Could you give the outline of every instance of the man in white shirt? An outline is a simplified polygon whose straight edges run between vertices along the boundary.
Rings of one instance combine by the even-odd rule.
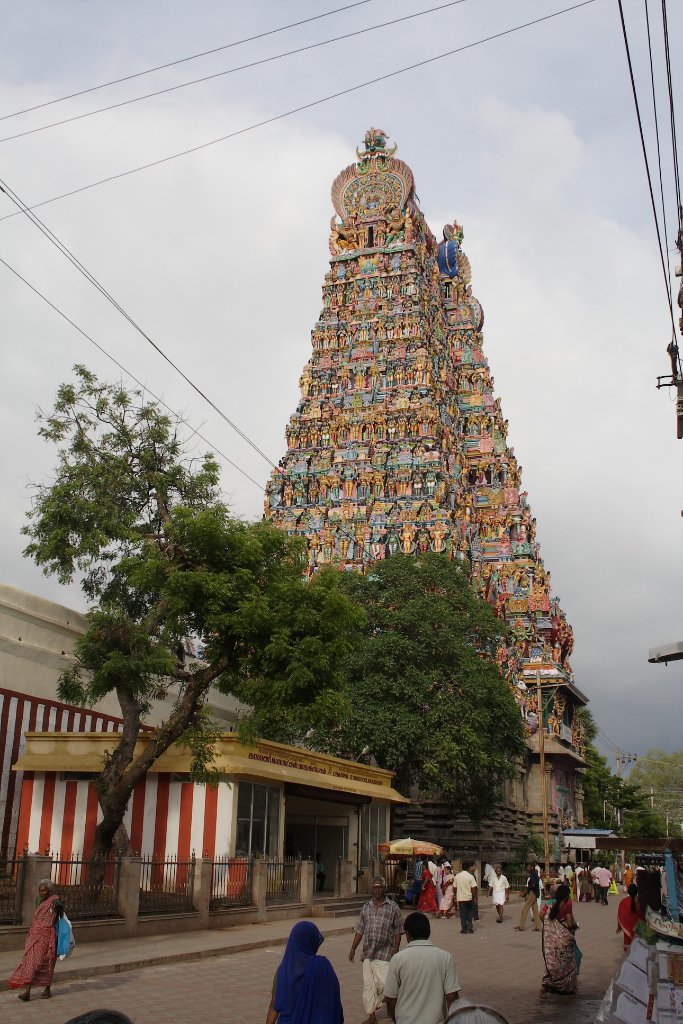
[[[493,875],[489,877],[489,894],[492,898],[492,903],[496,910],[497,914],[497,923],[502,923],[505,903],[509,901],[509,883],[506,877],[502,873],[502,866],[496,863]]]
[[[599,866],[595,872],[595,877],[597,877],[599,892],[598,902],[605,906],[608,906],[608,890],[612,880],[612,874],[610,870],[603,866]]]
[[[464,862],[462,870],[456,874],[454,882],[456,906],[459,911],[461,924],[461,934],[473,934],[474,909],[477,901],[477,886],[476,879],[471,872],[474,867],[474,862]]]
[[[392,957],[384,988],[384,993],[390,1018],[397,1024],[444,1024],[450,1006],[458,997],[460,987],[452,954],[433,945],[430,940],[430,923],[426,915],[417,912],[409,914],[403,924],[408,944],[406,948]]]

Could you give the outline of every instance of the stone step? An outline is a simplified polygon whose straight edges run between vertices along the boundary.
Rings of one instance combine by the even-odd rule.
[[[334,918],[357,915],[360,911],[362,907],[367,901],[368,897],[363,895],[336,898],[322,900],[316,899],[313,906],[313,915],[328,918]]]

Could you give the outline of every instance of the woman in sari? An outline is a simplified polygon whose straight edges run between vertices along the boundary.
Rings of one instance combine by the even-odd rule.
[[[51,987],[57,956],[55,921],[62,916],[64,908],[55,891],[55,884],[49,879],[43,879],[39,885],[39,902],[34,914],[25,942],[23,958],[9,979],[8,984],[11,989],[25,987],[25,991],[17,996],[21,1001],[29,1002],[31,994],[31,989],[34,984],[45,986],[41,998],[47,999],[51,997]]]
[[[443,866],[443,875],[441,884],[442,894],[439,910],[441,916],[445,918],[450,918],[454,912],[454,877],[450,862],[446,861]]]
[[[645,920],[645,916],[640,907],[638,900],[638,890],[636,884],[632,883],[628,886],[628,894],[619,902],[617,913],[617,933],[623,933],[623,942],[624,952],[628,952],[634,936],[636,926],[639,921]]]
[[[324,1024],[343,1024],[343,1012],[341,1003],[339,981],[328,959],[316,954],[324,939],[316,925],[309,921],[301,921],[294,926],[290,934],[284,955],[275,975],[272,996],[265,1024]]]
[[[586,867],[581,874],[579,893],[579,902],[590,902],[593,898],[593,884],[590,870]]]
[[[424,913],[431,913],[438,914],[438,906],[436,896],[436,888],[431,871],[426,864],[422,870],[421,881],[421,889],[417,909]]]
[[[547,992],[551,992],[566,995],[575,995],[577,986],[577,947],[574,935],[577,927],[573,918],[569,887],[565,884],[561,884],[556,887],[553,903],[544,918],[542,936],[542,948],[546,971],[541,983],[540,998],[545,998]]]

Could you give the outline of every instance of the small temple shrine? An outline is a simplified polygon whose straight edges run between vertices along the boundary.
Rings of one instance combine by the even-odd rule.
[[[474,588],[508,624],[512,640],[499,648],[496,659],[514,694],[528,730],[529,757],[492,822],[474,832],[439,801],[421,801],[403,813],[401,824],[417,836],[423,830],[453,846],[491,849],[499,858],[540,818],[539,727],[544,728],[553,834],[582,822],[582,740],[579,709],[587,699],[575,685],[569,663],[574,638],[540,554],[536,526],[514,450],[507,444],[507,426],[483,346],[483,309],[471,290],[471,265],[463,248],[464,230],[457,221],[446,225],[438,242],[419,208],[413,175],[383,131],[370,128],[355,161],[338,175],[331,188],[335,213],[330,222],[330,268],[324,279],[322,309],[312,331],[312,352],[300,378],[301,400],[286,429],[287,451],[266,487],[265,514],[280,528],[307,539],[309,573],[331,563],[344,571],[364,571],[370,562],[401,552],[407,556],[436,552],[467,565]],[[542,716],[537,705],[538,680],[543,692]]]

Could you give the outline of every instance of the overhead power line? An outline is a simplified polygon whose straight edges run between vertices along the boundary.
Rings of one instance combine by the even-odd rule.
[[[668,230],[664,194],[659,124],[654,74],[648,0],[645,0],[645,12],[647,35],[651,87],[657,157],[658,175],[662,217],[662,222],[665,246],[668,246],[669,234]],[[673,293],[670,274],[668,278],[669,298],[670,305],[673,305]]]
[[[183,57],[179,59],[73,92],[69,94],[4,115],[0,115],[0,121],[8,119],[97,91],[185,63],[251,42],[343,12],[373,2],[373,0],[356,0],[350,4],[303,19],[238,40],[195,54]]]
[[[27,286],[35,294],[95,347],[99,351],[140,387],[154,398],[157,402],[171,413],[177,420],[190,428],[195,436],[206,444],[227,463],[253,484],[262,492],[264,487],[259,483],[215,445],[205,437],[161,398],[152,391],[148,385],[144,384],[122,363],[74,321],[44,294],[4,259],[0,256],[0,263]]]
[[[642,152],[645,166],[652,209],[655,225],[661,264],[664,280],[672,328],[672,343],[676,344],[676,328],[670,286],[670,277],[665,256],[665,246],[662,240],[654,195],[652,180],[649,164],[638,97],[632,63],[622,0],[618,0],[618,5],[631,85],[637,120]],[[677,356],[679,368],[680,370],[680,357]]]
[[[88,118],[98,114],[117,109],[136,103],[242,71],[362,35],[462,4],[467,0],[449,0],[446,3],[381,23],[295,48],[281,53],[258,59],[236,67],[170,86],[145,94],[29,129],[0,139],[0,144],[19,139],[31,135]]]
[[[670,116],[670,124],[673,158],[673,165],[674,181],[677,209],[677,218],[679,231],[683,230],[683,210],[678,159],[677,140],[672,82],[667,13],[666,6],[666,0],[662,0],[661,5],[666,69]]]
[[[71,196],[79,194],[102,185],[192,154],[274,123],[296,114],[408,72],[431,64],[435,62],[509,35],[593,4],[597,0],[584,0],[573,5],[445,52],[376,77],[290,109],[209,141],[109,176],[72,190],[32,204],[27,208],[33,210]],[[16,212],[0,216],[0,221],[16,216]]]
[[[127,321],[202,399],[259,455],[274,469],[279,469],[276,465],[250,437],[172,360],[158,343],[153,340],[59,238],[33,213],[4,180],[0,179],[0,190],[4,192],[38,229],[68,260]]]

